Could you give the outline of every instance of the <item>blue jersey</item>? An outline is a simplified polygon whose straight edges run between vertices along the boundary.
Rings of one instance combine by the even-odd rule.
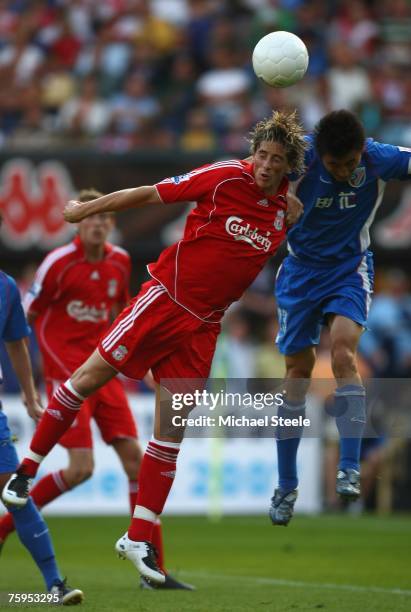
[[[11,277],[0,271],[0,338],[7,342],[17,341],[27,336],[30,330],[26,321],[21,302],[19,291],[15,282]],[[10,439],[10,432],[5,414],[0,409],[0,474],[5,473],[11,473],[16,470],[18,463],[16,452],[14,447]],[[0,369],[0,383],[2,378]]]
[[[22,305],[19,291],[13,278],[0,271],[0,338],[7,342],[16,341],[29,335],[30,329],[27,324]]]
[[[404,179],[411,178],[411,149],[378,143],[372,139],[367,139],[361,161],[348,182],[337,182],[326,170],[315,148],[313,135],[307,137],[309,145],[306,155],[306,171],[301,178],[291,177],[291,186],[304,205],[304,214],[297,224],[288,232],[288,248],[291,253],[308,265],[333,265],[352,259],[360,261],[370,243],[369,229],[382,200],[386,183],[390,179]]]

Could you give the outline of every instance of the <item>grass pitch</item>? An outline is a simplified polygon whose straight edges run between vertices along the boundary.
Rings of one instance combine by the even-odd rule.
[[[411,611],[411,517],[379,517],[323,516],[310,518],[297,516],[287,528],[272,527],[266,517],[230,517],[214,524],[201,517],[170,517],[163,520],[167,566],[173,574],[196,585],[197,592],[159,591],[141,591],[136,571],[129,562],[118,560],[113,551],[114,542],[124,533],[128,522],[124,517],[48,518],[60,566],[71,585],[80,587],[85,593],[84,612],[105,611],[182,612],[290,611],[317,610],[353,612]],[[5,592],[42,592],[43,585],[37,570],[14,534],[5,545],[0,561],[1,609],[8,608]],[[50,607],[46,605],[24,606],[27,611]]]

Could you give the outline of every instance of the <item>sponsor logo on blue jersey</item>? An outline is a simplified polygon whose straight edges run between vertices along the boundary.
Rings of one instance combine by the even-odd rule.
[[[364,166],[360,166],[355,169],[350,178],[348,182],[351,187],[357,188],[361,187],[365,182],[366,178],[366,170]]]

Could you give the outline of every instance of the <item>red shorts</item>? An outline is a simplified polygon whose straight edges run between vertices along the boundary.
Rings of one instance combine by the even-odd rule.
[[[220,327],[220,323],[207,323],[196,317],[170,298],[165,288],[156,281],[151,280],[144,284],[138,294],[117,318],[109,330],[100,342],[98,349],[102,358],[114,368],[130,378],[142,379],[150,368],[157,383],[162,379],[208,379]]]
[[[93,447],[91,427],[90,422],[92,418],[96,421],[103,439],[107,444],[111,444],[115,439],[124,438],[137,438],[137,428],[121,380],[114,378],[84,401],[78,415],[71,426],[58,442],[65,448],[76,448],[89,449]],[[62,382],[46,380],[46,389],[49,400],[58,385]]]

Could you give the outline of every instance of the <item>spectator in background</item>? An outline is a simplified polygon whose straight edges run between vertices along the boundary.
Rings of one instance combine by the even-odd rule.
[[[92,137],[103,133],[106,129],[110,120],[110,113],[108,104],[98,95],[97,82],[95,76],[89,76],[83,82],[78,96],[71,98],[63,105],[58,116],[57,121],[66,134],[73,137],[78,137],[87,136]]]
[[[375,7],[380,24],[380,36],[383,53],[387,62],[409,66],[410,62],[411,19],[411,4],[406,0],[384,0],[375,3]]]
[[[218,142],[214,134],[209,121],[208,115],[202,107],[195,107],[190,110],[187,116],[185,128],[183,130],[179,142],[179,147],[184,151],[197,151],[216,150]]]
[[[50,123],[57,129],[55,121],[60,109],[70,98],[74,97],[78,82],[75,78],[74,74],[67,70],[66,68],[57,57],[50,55],[45,62],[39,75],[39,80],[42,93],[42,105],[45,118],[48,118]]]
[[[99,76],[101,89],[104,95],[110,95],[119,90],[124,79],[130,63],[132,53],[132,49],[129,41],[122,39],[113,29],[110,25],[104,25],[96,38],[91,40],[82,50],[79,55],[74,69],[75,73],[81,78],[91,74],[98,74]]]
[[[176,47],[178,34],[177,29],[172,23],[164,19],[152,12],[151,7],[151,3],[147,0],[139,0],[135,5],[134,12],[137,17],[137,21],[136,26],[132,34],[132,39],[137,43],[141,41],[146,42],[153,46],[156,51],[161,55],[165,55],[172,52]]]
[[[229,47],[222,45],[213,49],[210,54],[211,66],[199,79],[197,83],[197,92],[209,115],[212,126],[217,133],[225,133],[237,119],[240,114],[247,95],[250,91],[251,83],[250,77],[244,69],[238,66],[236,51]]]
[[[25,85],[35,78],[45,58],[45,54],[40,47],[32,42],[32,32],[26,26],[22,24],[11,39],[0,49],[0,82],[9,84]]]
[[[334,109],[339,108],[344,108],[348,110],[354,110],[361,104],[369,100],[371,93],[371,87],[367,71],[358,63],[359,59],[358,54],[341,42],[337,42],[332,45],[330,49],[331,61],[331,67],[327,74],[327,80],[329,91],[330,106]]]
[[[22,106],[23,102],[19,94],[19,88],[10,84],[9,87],[0,89],[0,132],[1,136],[0,138],[2,142],[15,131],[21,120],[23,112]]]
[[[371,59],[377,42],[377,38],[379,34],[379,28],[377,23],[370,13],[370,7],[361,0],[352,0],[348,3],[342,3],[337,9],[337,13],[331,23],[329,31],[329,40],[339,40],[347,46],[359,52],[360,57]]]
[[[158,88],[158,93],[164,113],[164,125],[176,134],[180,133],[184,127],[186,116],[192,111],[195,105],[196,95],[195,91],[196,69],[193,59],[187,53],[178,53],[173,59],[164,80],[161,81]]]
[[[122,135],[135,135],[142,126],[148,123],[152,124],[160,112],[160,106],[158,102],[151,92],[146,79],[140,74],[133,74],[127,78],[122,91],[114,96],[110,101],[111,129],[114,133]]]
[[[71,70],[75,64],[77,57],[82,45],[81,41],[73,30],[69,20],[63,16],[61,22],[61,26],[55,41],[54,42],[51,47],[51,51],[56,58],[60,60],[63,65],[68,69]]]
[[[189,54],[194,60],[197,68],[200,72],[205,70],[209,64],[209,42],[217,16],[217,7],[216,3],[205,0],[188,0],[189,13],[189,17],[186,30],[187,48]]]

